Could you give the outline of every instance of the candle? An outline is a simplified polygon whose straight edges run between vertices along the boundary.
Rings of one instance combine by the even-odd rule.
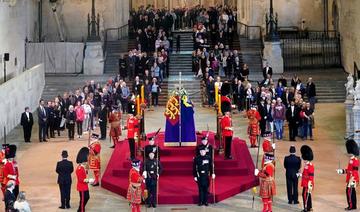
[[[144,89],[144,85],[142,85],[141,88],[141,103],[145,103],[144,96],[145,98]]]
[[[218,85],[219,84],[215,83],[215,103],[218,104]]]
[[[137,115],[140,115],[140,98],[138,94],[136,98],[136,103]]]
[[[221,96],[222,95],[218,94],[218,111],[220,115],[221,113]]]

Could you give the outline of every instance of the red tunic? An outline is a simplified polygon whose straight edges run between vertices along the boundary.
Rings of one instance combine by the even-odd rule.
[[[261,116],[259,112],[258,111],[254,109],[251,109],[247,111],[247,115],[248,119],[257,119],[255,120],[259,121],[261,120]]]
[[[233,132],[234,131],[230,130],[224,128],[231,127],[232,127],[232,119],[228,116],[223,116],[223,118],[221,120],[220,124],[222,131],[222,136],[226,137],[229,136],[233,136]]]
[[[109,116],[110,130],[110,136],[114,136],[116,137],[120,136],[122,132],[121,131],[120,123],[121,117],[121,113],[119,112],[111,112]]]
[[[2,162],[5,158],[5,153],[2,149],[0,152],[0,184],[2,184],[4,179],[4,172],[3,174],[4,170],[4,163]]]
[[[348,184],[350,179],[352,176],[354,180],[358,183],[359,183],[359,176],[358,172],[359,164],[359,160],[355,157],[354,157],[350,159],[346,170],[345,170],[347,175],[346,176],[346,181]]]
[[[78,165],[77,170],[76,168],[77,184],[77,190],[80,191],[85,191],[89,190],[88,185],[86,182],[83,181],[87,178],[87,173],[83,165]]]
[[[259,192],[260,197],[265,198],[270,198],[275,195],[276,195],[276,189],[274,176],[275,168],[276,167],[272,164],[274,163],[267,163],[267,165],[266,163],[261,171],[260,171],[258,176],[260,177],[260,194]]]
[[[88,158],[89,169],[96,170],[100,170],[101,161],[100,159],[101,143],[98,141],[94,141],[96,142],[92,142],[89,147],[90,151],[89,152],[89,160]]]
[[[14,172],[16,176],[15,185],[19,185],[20,184],[19,177],[19,171],[17,162],[14,160],[13,159],[12,164],[13,162]]]
[[[129,117],[127,121],[127,129],[128,131],[127,136],[128,140],[129,138],[133,138],[135,137],[135,133],[138,133],[139,127],[139,123],[137,118],[132,116],[133,117]]]
[[[141,184],[143,180],[143,178],[138,171],[134,168],[132,168],[129,173],[129,184],[127,194],[127,200],[131,203],[139,204],[141,203],[141,199],[142,191]]]
[[[259,122],[255,119],[249,121],[248,130],[248,135],[253,136],[260,135],[260,129],[258,123]]]
[[[313,164],[309,162],[310,163],[306,163],[304,168],[303,170],[302,177],[301,186],[307,188],[308,186],[308,182],[311,181],[312,183],[313,189],[314,187],[314,166]]]
[[[8,177],[11,175],[15,175],[15,170],[12,162],[8,161],[7,161],[4,166],[3,172],[4,176],[3,183],[5,186],[10,180],[14,180]]]

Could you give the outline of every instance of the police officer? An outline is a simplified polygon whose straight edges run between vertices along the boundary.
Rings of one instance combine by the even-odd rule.
[[[206,152],[206,155],[210,157],[212,160],[213,158],[213,148],[211,144],[209,144],[208,139],[206,136],[201,139],[201,144],[196,147],[196,156],[200,156],[200,149],[203,149],[204,148]]]
[[[208,197],[208,190],[210,182],[209,179],[210,174],[213,180],[214,178],[215,180],[215,175],[213,171],[212,161],[210,156],[206,155],[206,151],[204,147],[201,147],[200,149],[199,147],[200,155],[194,158],[193,169],[193,173],[194,179],[197,183],[198,184],[199,196],[199,201],[198,205],[200,206],[203,205],[208,206],[208,201],[207,203]]]
[[[146,161],[144,165],[144,169],[143,176],[145,178],[146,186],[149,195],[147,199],[148,208],[152,207],[156,209],[157,199],[157,188],[158,178],[159,176],[162,172],[162,166],[160,162],[155,158],[155,154],[154,152],[150,152],[148,156],[149,157]]]
[[[146,160],[150,159],[149,158],[149,153],[153,152],[155,156],[154,156],[155,158],[160,160],[160,156],[159,156],[158,152],[160,152],[159,146],[155,145],[155,138],[153,137],[149,139],[149,144],[145,146],[145,150],[144,148]]]
[[[337,169],[337,173],[340,174],[346,174],[346,194],[348,206],[345,210],[353,210],[357,209],[356,188],[355,190],[356,187],[359,183],[359,176],[358,172],[359,166],[359,161],[357,157],[358,155],[359,157],[359,148],[357,144],[354,140],[351,139],[346,141],[346,148],[350,158],[349,159],[348,165],[346,169]]]

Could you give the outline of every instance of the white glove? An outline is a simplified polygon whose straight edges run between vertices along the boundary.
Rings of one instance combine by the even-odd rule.
[[[308,187],[310,191],[312,190],[313,186],[311,181],[308,182]]]
[[[216,175],[214,174],[212,174],[212,179],[215,179]]]
[[[344,174],[344,170],[342,169],[338,169],[336,170],[338,174]]]
[[[93,184],[95,180],[96,179],[91,178],[89,180],[88,178],[88,183]]]
[[[145,178],[147,178],[147,171],[143,171],[142,177],[143,176]]]
[[[194,179],[197,183],[197,177],[194,177]]]
[[[298,178],[302,177],[302,174],[300,173],[296,173],[296,175]]]
[[[8,178],[15,180],[16,180],[16,175],[8,175]]]
[[[259,170],[257,169],[254,170],[254,175],[257,176],[258,176],[259,172]]]
[[[274,149],[275,151],[276,146],[274,142],[272,145],[273,150]]]
[[[7,161],[7,159],[5,157],[2,161],[3,164],[4,162],[4,165]]]

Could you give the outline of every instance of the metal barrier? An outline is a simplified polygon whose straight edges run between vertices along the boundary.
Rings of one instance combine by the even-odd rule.
[[[128,36],[129,32],[129,26],[130,25],[126,24],[122,26],[117,28],[109,28],[105,30],[104,39],[104,45],[103,47],[104,55],[106,55],[106,49],[108,41],[112,41],[119,40]]]
[[[237,22],[237,29],[238,35],[243,36],[249,39],[261,39],[263,42],[263,35],[262,28],[259,26],[252,26],[245,24],[241,22]]]

